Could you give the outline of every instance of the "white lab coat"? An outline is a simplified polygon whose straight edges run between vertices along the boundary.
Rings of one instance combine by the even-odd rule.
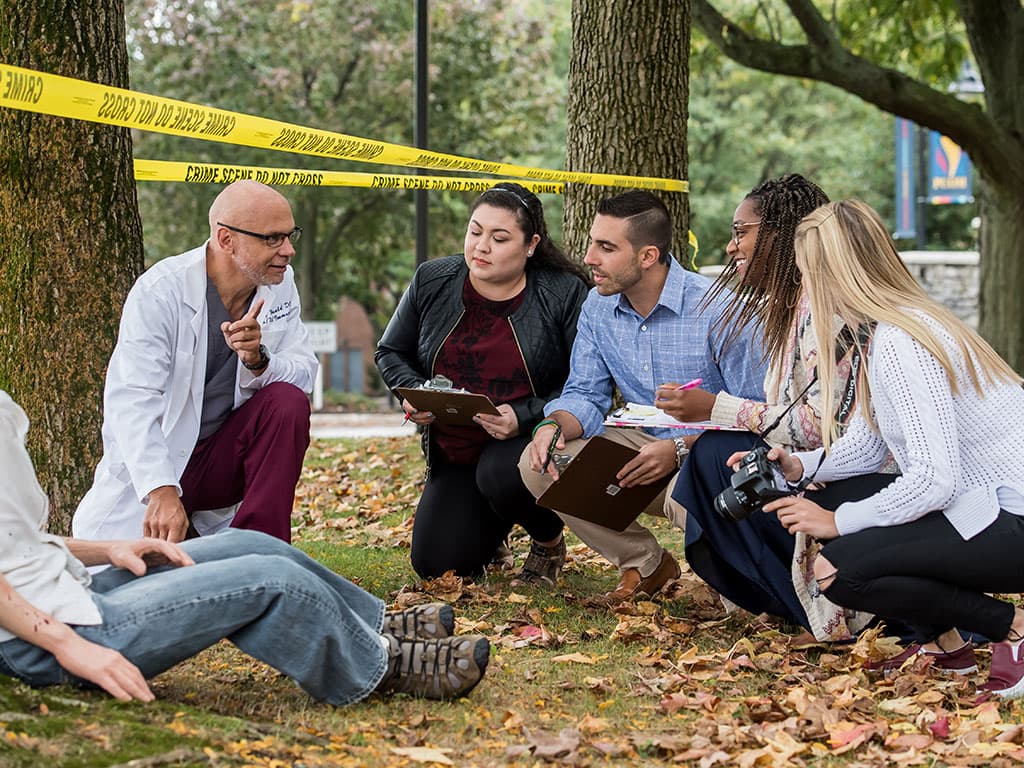
[[[181,490],[179,482],[199,437],[207,357],[206,244],[183,254],[160,261],[140,277],[131,290],[123,310],[117,342],[108,368],[104,396],[103,455],[94,475],[94,483],[81,502],[73,518],[74,536],[90,540],[140,538],[149,491],[169,484]],[[266,300],[258,319],[271,362],[258,378],[237,362],[234,408],[238,408],[258,389],[273,382],[286,381],[309,393],[312,389],[318,363],[301,320],[300,302],[290,266],[281,285],[259,286],[253,300]],[[229,514],[222,511],[214,517],[223,525]]]

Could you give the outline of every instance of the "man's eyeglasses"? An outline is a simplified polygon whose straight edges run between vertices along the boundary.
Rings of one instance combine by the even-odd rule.
[[[262,240],[268,247],[277,248],[281,246],[286,238],[294,245],[300,238],[302,230],[300,226],[295,226],[290,232],[284,233],[276,233],[266,234],[254,232],[238,228],[221,222],[216,222],[217,226],[223,227],[234,232],[250,236]]]
[[[762,223],[760,219],[756,221],[744,222],[734,222],[731,226],[732,236],[732,240],[736,246],[739,246],[741,240],[746,233],[747,229],[745,228],[756,226]]]

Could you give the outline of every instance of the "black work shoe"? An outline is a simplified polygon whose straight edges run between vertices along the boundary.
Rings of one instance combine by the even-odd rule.
[[[555,546],[546,547],[533,540],[529,554],[518,576],[512,581],[512,585],[555,586],[559,573],[565,562],[566,556],[566,548],[563,536]]]
[[[451,699],[467,695],[482,679],[489,660],[490,644],[486,637],[477,635],[463,635],[436,640],[401,639],[389,634],[383,634],[388,644],[388,670],[376,690],[383,692],[402,692],[417,697],[431,699]]]
[[[450,605],[443,603],[431,603],[411,607],[405,610],[385,613],[382,633],[393,635],[400,639],[441,639],[454,635],[454,612]]]

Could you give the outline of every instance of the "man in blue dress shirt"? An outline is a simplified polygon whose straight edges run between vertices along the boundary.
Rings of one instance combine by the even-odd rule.
[[[554,462],[545,462],[553,438],[559,454],[576,455],[590,437],[600,434],[638,449],[639,453],[622,467],[617,479],[622,487],[654,483],[671,474],[669,486],[643,511],[666,516],[678,527],[685,527],[685,510],[671,498],[672,483],[691,442],[698,436],[675,429],[605,429],[603,423],[616,386],[625,401],[653,405],[658,388],[676,388],[697,378],[708,395],[708,417],[715,393],[723,390],[741,397],[763,400],[764,360],[749,328],[730,344],[724,344],[728,333],[716,332],[725,300],[703,305],[711,280],[683,268],[671,255],[672,223],[667,207],[654,195],[645,191],[630,191],[602,201],[590,232],[591,243],[584,261],[591,270],[595,285],[582,307],[572,353],[570,375],[560,397],[550,402],[519,465],[525,484],[538,497],[559,477]],[[621,532],[559,512],[572,532],[620,569],[620,584],[605,596],[611,604],[643,594],[652,595],[680,574],[679,564],[637,520]],[[564,542],[546,542],[554,558],[559,549],[564,560]]]

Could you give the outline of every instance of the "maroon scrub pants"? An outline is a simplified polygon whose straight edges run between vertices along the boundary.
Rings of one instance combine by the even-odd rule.
[[[310,438],[310,407],[307,395],[291,383],[277,382],[263,387],[230,415],[215,433],[197,443],[181,479],[183,507],[190,517],[196,511],[229,507],[242,502],[232,522],[231,527],[261,531],[289,543],[291,536],[291,517],[295,491]]]

